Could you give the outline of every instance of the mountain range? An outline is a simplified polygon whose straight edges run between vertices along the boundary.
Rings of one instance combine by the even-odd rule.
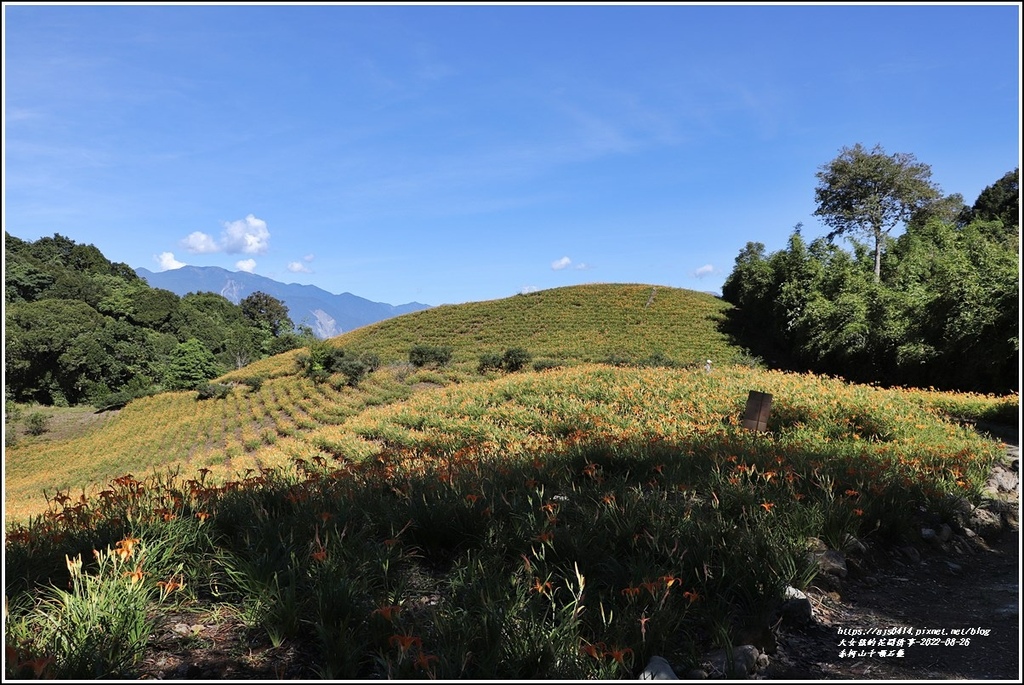
[[[308,325],[319,339],[333,337],[357,328],[406,313],[429,309],[430,305],[414,302],[398,305],[376,302],[348,293],[334,294],[312,285],[287,284],[246,272],[232,272],[219,267],[187,266],[157,273],[138,267],[135,272],[152,287],[164,289],[181,296],[194,292],[212,292],[222,295],[235,304],[258,290],[282,301],[288,309],[289,316],[296,325]]]

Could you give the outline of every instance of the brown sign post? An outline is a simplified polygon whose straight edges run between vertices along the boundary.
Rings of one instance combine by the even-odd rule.
[[[768,419],[770,413],[773,395],[756,391],[749,391],[748,397],[744,414],[740,424],[747,429],[758,431],[766,431]]]

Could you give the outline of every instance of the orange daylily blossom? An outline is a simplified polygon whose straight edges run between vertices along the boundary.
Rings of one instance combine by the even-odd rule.
[[[401,607],[398,605],[387,605],[375,609],[373,613],[381,616],[388,621],[393,621],[394,617],[401,611]]]
[[[312,558],[316,561],[321,562],[325,561],[327,554],[327,550],[323,547],[317,547],[311,554]]]
[[[640,593],[641,589],[640,587],[627,587],[622,590],[621,594],[628,597],[633,598],[637,596]]]
[[[552,585],[550,581],[541,582],[539,578],[534,578],[534,583],[532,589],[539,594],[545,594],[552,590]]]
[[[581,647],[581,651],[595,659],[603,659],[605,643],[600,642],[596,644],[588,644]]]
[[[415,660],[414,663],[416,667],[422,670],[432,672],[431,661],[439,661],[439,657],[435,655],[427,654],[421,651]]]
[[[769,512],[774,508],[775,504],[770,502],[764,502],[759,505],[767,512]]]
[[[624,665],[624,656],[633,654],[633,650],[629,647],[622,649],[612,647],[605,653],[621,665]]]
[[[700,600],[700,596],[698,592],[686,591],[682,594],[688,601],[691,604],[695,602]]]
[[[855,508],[853,511],[856,516],[861,516],[865,513],[864,512],[863,510],[859,508]]]
[[[210,516],[210,514],[204,511],[196,511],[196,516],[201,522],[205,522]]]
[[[140,541],[139,539],[129,536],[118,542],[115,547],[115,552],[120,559],[124,561],[132,557],[135,547]]]
[[[180,582],[173,576],[166,581],[158,581],[157,585],[160,590],[166,594],[185,587],[184,582]]]
[[[137,583],[141,581],[144,575],[143,571],[141,569],[141,565],[137,565],[134,571],[126,572],[122,575],[129,577],[133,583]]]
[[[398,647],[403,654],[407,653],[414,645],[419,649],[422,645],[422,640],[418,636],[399,634],[392,634],[389,639],[389,643],[391,646]]]

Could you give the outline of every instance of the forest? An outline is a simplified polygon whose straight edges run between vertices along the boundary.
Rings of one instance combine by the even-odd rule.
[[[165,390],[193,389],[205,381],[255,360],[309,344],[314,338],[310,330],[295,328],[282,301],[257,291],[237,304],[216,293],[191,293],[182,297],[163,289],[152,288],[126,264],[110,262],[95,246],[81,244],[58,234],[29,242],[5,233],[5,388],[7,400],[62,406],[90,404],[102,409],[121,406],[131,399]]]
[[[908,155],[887,155],[878,148],[870,151],[858,146],[845,151],[818,173],[818,213],[834,232],[808,241],[797,224],[785,248],[769,254],[761,242],[748,242],[735,260],[735,266],[723,286],[723,298],[735,306],[730,323],[734,336],[770,366],[839,376],[854,382],[1003,394],[1019,391],[1019,200],[1018,169],[1009,172],[984,189],[969,207],[959,195],[944,196],[928,178],[931,170]],[[844,250],[833,241],[840,236],[847,238],[853,250]],[[896,225],[906,228],[897,238],[889,234]]]

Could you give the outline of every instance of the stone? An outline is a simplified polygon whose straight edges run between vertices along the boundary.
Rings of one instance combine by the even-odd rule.
[[[912,564],[919,564],[921,561],[921,557],[919,551],[912,546],[907,545],[899,548],[899,550]]]
[[[805,593],[788,585],[784,593],[785,600],[779,608],[778,614],[783,624],[788,627],[798,627],[808,624],[813,618],[813,608]]]
[[[970,529],[981,537],[986,538],[999,534],[1002,531],[1003,525],[1001,516],[987,509],[979,507],[973,510],[970,515],[968,522]]]
[[[947,560],[945,563],[950,573],[954,575],[960,575],[963,570],[962,566],[954,562]]]
[[[938,534],[940,541],[944,543],[949,541],[951,539],[953,532],[951,527],[947,524],[942,524]]]
[[[930,528],[921,528],[921,536],[922,540],[929,542],[938,542],[938,533],[934,529]]]
[[[841,578],[846,578],[848,571],[844,555],[840,552],[833,550],[827,550],[816,557],[819,569],[822,573],[837,576]]]
[[[656,655],[651,657],[648,663],[640,677],[641,680],[674,680],[678,678],[668,661],[664,658]]]
[[[760,652],[752,645],[740,645],[735,647],[730,651],[726,649],[720,649],[708,654],[706,659],[710,666],[712,675],[738,679],[745,679],[755,670]]]
[[[708,678],[708,673],[702,669],[691,669],[684,674],[684,680],[704,680]]]

